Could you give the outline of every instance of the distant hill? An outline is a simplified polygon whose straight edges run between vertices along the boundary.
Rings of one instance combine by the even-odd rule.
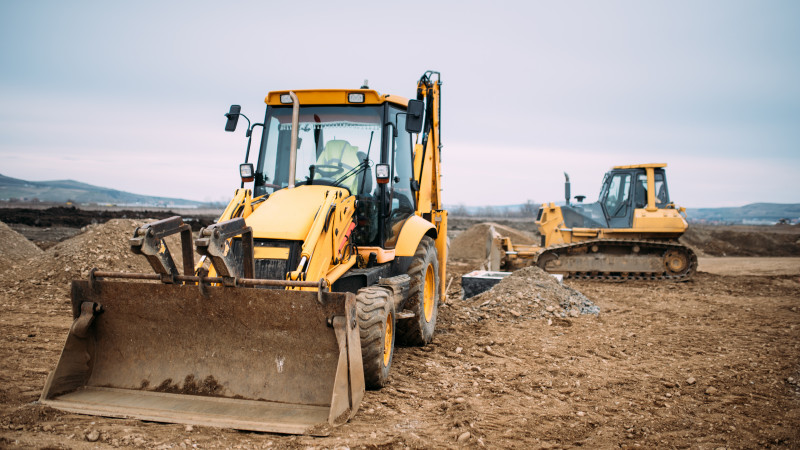
[[[0,200],[8,201],[13,199],[31,201],[35,199],[42,202],[54,202],[63,203],[69,201],[85,204],[89,203],[104,204],[178,207],[198,207],[206,204],[200,202],[176,198],[147,196],[92,185],[71,180],[37,181],[28,181],[0,175]]]
[[[754,203],[738,207],[704,208],[687,208],[687,217],[690,222],[701,223],[751,224],[774,224],[780,220],[786,219],[791,223],[800,223],[800,204]],[[453,216],[494,217],[534,217],[540,205],[533,203],[528,204],[472,206],[456,205],[444,205]],[[563,202],[557,202],[558,205],[563,205]]]
[[[753,203],[739,207],[713,208],[687,208],[687,215],[690,221],[695,222],[718,222],[733,223],[756,224],[772,224],[777,222],[782,219],[787,219],[792,222],[797,222],[800,217],[800,204],[757,203]]]

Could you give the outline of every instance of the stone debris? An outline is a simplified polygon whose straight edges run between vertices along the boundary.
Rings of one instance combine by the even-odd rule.
[[[96,442],[100,439],[100,434],[97,430],[93,430],[91,431],[85,435],[86,440],[89,442]]]
[[[599,314],[599,307],[581,293],[561,283],[552,276],[538,267],[530,266],[516,271],[486,292],[461,302],[455,313],[460,316],[459,319],[473,322],[497,317],[513,322],[534,318],[555,318],[560,319],[575,318],[585,314]]]

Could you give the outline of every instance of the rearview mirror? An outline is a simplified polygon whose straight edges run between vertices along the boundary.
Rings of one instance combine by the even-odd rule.
[[[413,99],[408,101],[407,114],[405,128],[408,133],[420,133],[422,130],[424,107],[424,102],[420,100],[415,100]]]
[[[230,132],[235,131],[238,121],[241,109],[240,105],[231,105],[229,112],[225,114],[227,121],[225,127],[225,131]]]

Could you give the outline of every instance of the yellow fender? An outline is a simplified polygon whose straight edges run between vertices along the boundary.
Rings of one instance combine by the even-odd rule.
[[[404,224],[395,247],[395,256],[414,256],[415,253],[421,239],[424,235],[428,235],[435,239],[438,235],[435,226],[430,222],[419,216],[413,215]]]

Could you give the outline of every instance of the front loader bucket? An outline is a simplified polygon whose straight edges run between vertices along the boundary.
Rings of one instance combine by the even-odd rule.
[[[137,282],[99,281],[74,281],[72,287],[74,322],[55,370],[50,374],[40,400],[43,404],[67,411],[104,416],[270,432],[326,435],[329,425],[340,425],[355,414],[365,391],[354,294],[233,287],[205,287]]]

